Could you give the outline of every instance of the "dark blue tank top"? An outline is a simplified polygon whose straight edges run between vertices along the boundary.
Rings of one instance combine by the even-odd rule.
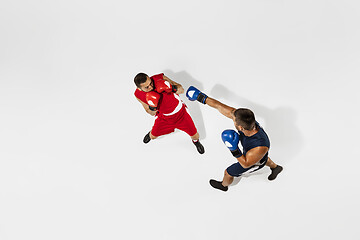
[[[243,147],[243,153],[245,156],[247,152],[251,149],[261,146],[265,146],[269,148],[270,148],[270,141],[266,133],[262,127],[260,126],[258,122],[256,122],[256,127],[258,128],[258,132],[255,134],[249,137],[244,135],[241,131],[238,131],[240,136],[239,138],[241,143]],[[260,164],[264,164],[267,160],[268,156],[268,151],[263,158],[259,161]]]

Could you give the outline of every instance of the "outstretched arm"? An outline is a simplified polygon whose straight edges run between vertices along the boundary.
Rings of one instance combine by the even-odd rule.
[[[216,109],[222,114],[227,117],[231,119],[234,119],[234,113],[236,109],[232,107],[226,105],[222,103],[217,100],[210,97],[207,97],[205,103],[211,107],[212,107]]]
[[[195,101],[196,100],[204,104],[208,104],[209,106],[214,108],[218,110],[220,113],[229,118],[233,120],[235,120],[234,113],[236,109],[232,107],[226,105],[213,98],[209,97],[205,94],[203,93],[195,87],[194,86],[190,86],[187,91],[186,94],[187,98],[191,101]]]

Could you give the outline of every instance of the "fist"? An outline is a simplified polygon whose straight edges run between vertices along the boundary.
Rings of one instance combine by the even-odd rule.
[[[155,89],[158,93],[167,92],[167,93],[176,92],[176,88],[173,88],[175,87],[171,85],[168,81],[162,80],[158,80],[156,83],[156,89]]]
[[[186,94],[187,98],[191,101],[195,101],[196,100],[204,104],[206,104],[205,103],[207,96],[207,95],[203,93],[199,90],[193,86],[190,86],[187,91]]]
[[[228,148],[231,152],[234,157],[238,158],[242,156],[242,153],[238,146],[239,142],[239,135],[236,131],[232,130],[226,130],[222,132],[222,139],[224,143]]]
[[[239,140],[239,135],[236,131],[232,130],[224,130],[221,136],[224,143],[231,151],[236,150],[238,148]]]
[[[146,101],[148,105],[149,105],[151,110],[156,110],[158,106],[161,96],[160,94],[154,91],[151,91],[146,93]]]

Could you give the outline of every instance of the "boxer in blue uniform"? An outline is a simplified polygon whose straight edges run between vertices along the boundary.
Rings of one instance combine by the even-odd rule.
[[[224,173],[223,181],[210,180],[210,185],[215,188],[223,191],[227,191],[229,185],[233,182],[234,177],[238,177],[245,173],[250,173],[258,170],[264,167],[265,165],[270,167],[272,173],[268,176],[268,180],[274,180],[283,169],[280,165],[275,164],[268,156],[268,152],[270,147],[270,142],[268,136],[255,119],[254,113],[250,109],[242,108],[235,109],[224,104],[208,96],[192,86],[187,90],[186,95],[190,101],[195,101],[196,100],[204,104],[206,104],[216,109],[225,116],[233,120],[235,127],[238,131],[230,130],[226,130],[222,132],[222,139],[225,145],[228,147],[232,154],[237,160],[237,162],[228,167]],[[243,147],[243,152],[238,148],[239,141]]]

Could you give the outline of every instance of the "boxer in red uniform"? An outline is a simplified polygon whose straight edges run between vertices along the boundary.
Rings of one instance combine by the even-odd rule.
[[[190,115],[189,114],[185,104],[181,100],[178,94],[184,93],[183,87],[179,84],[166,77],[163,73],[155,75],[151,77],[144,73],[138,73],[134,79],[135,84],[137,87],[134,94],[137,99],[142,105],[147,113],[155,117],[155,122],[150,132],[144,136],[143,142],[147,143],[151,140],[155,139],[160,136],[174,132],[175,128],[184,131],[190,136],[197,149],[200,154],[204,154],[204,148],[199,139],[199,134]]]

